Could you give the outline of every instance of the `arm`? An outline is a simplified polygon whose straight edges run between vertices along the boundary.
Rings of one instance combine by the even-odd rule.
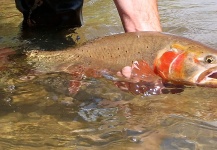
[[[157,0],[114,0],[116,6],[120,16],[125,32],[145,31],[162,31],[160,23],[159,15],[158,11]]]

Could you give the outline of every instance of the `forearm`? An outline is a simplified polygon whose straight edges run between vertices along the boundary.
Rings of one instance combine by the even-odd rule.
[[[116,6],[120,16],[125,32],[145,31],[162,31],[160,23],[159,15],[158,11],[157,0],[114,0]]]

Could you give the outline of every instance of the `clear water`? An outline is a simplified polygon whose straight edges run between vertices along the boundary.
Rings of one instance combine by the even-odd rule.
[[[216,98],[217,94],[217,89],[204,88],[198,87],[189,87],[185,88],[184,92],[177,94],[169,94],[146,97],[136,96],[122,91],[114,86],[111,82],[104,79],[97,79],[85,80],[85,83],[90,83],[89,87],[83,84],[80,91],[75,95],[68,92],[68,86],[72,76],[65,73],[54,73],[26,78],[26,73],[33,68],[24,62],[21,57],[10,57],[10,61],[1,58],[0,68],[7,64],[11,67],[9,70],[0,72],[0,149],[9,149],[17,150],[24,149],[28,150],[41,149],[112,149],[141,149],[152,150],[156,149],[169,150],[180,150],[185,149],[194,150],[198,149],[211,150],[217,149],[217,102]],[[14,1],[10,0],[0,0],[0,49],[1,54],[7,50],[26,51],[32,49],[64,49],[97,37],[119,33],[123,31],[117,12],[112,1],[106,0],[86,0],[84,6],[84,19],[85,25],[77,30],[72,29],[64,30],[53,29],[49,30],[33,31],[22,31],[21,27],[22,15],[15,9]],[[186,1],[178,0],[174,1],[170,0],[159,0],[159,8],[161,16],[161,20],[164,31],[188,37],[197,40],[214,47],[217,46],[217,16],[216,11],[217,1],[213,0],[197,0]],[[76,40],[79,35],[80,41]]]

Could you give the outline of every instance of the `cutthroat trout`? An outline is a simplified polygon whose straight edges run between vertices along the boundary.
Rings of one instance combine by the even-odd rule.
[[[217,87],[217,50],[216,50],[205,45],[187,38],[182,37],[165,33],[155,32],[136,32],[134,33],[126,33],[109,36],[94,40],[77,48],[73,48],[62,51],[47,52],[43,51],[31,51],[28,55],[27,60],[39,70],[48,72],[51,71],[64,71],[68,72],[73,66],[80,65],[87,67],[99,69],[108,69],[111,71],[117,72],[125,66],[129,65],[136,60],[144,60],[153,68],[154,72],[166,81],[182,84],[213,87]]]

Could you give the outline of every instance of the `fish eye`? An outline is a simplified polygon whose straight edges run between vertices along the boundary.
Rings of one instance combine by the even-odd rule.
[[[210,64],[214,63],[215,59],[213,56],[209,55],[205,57],[205,62]]]

